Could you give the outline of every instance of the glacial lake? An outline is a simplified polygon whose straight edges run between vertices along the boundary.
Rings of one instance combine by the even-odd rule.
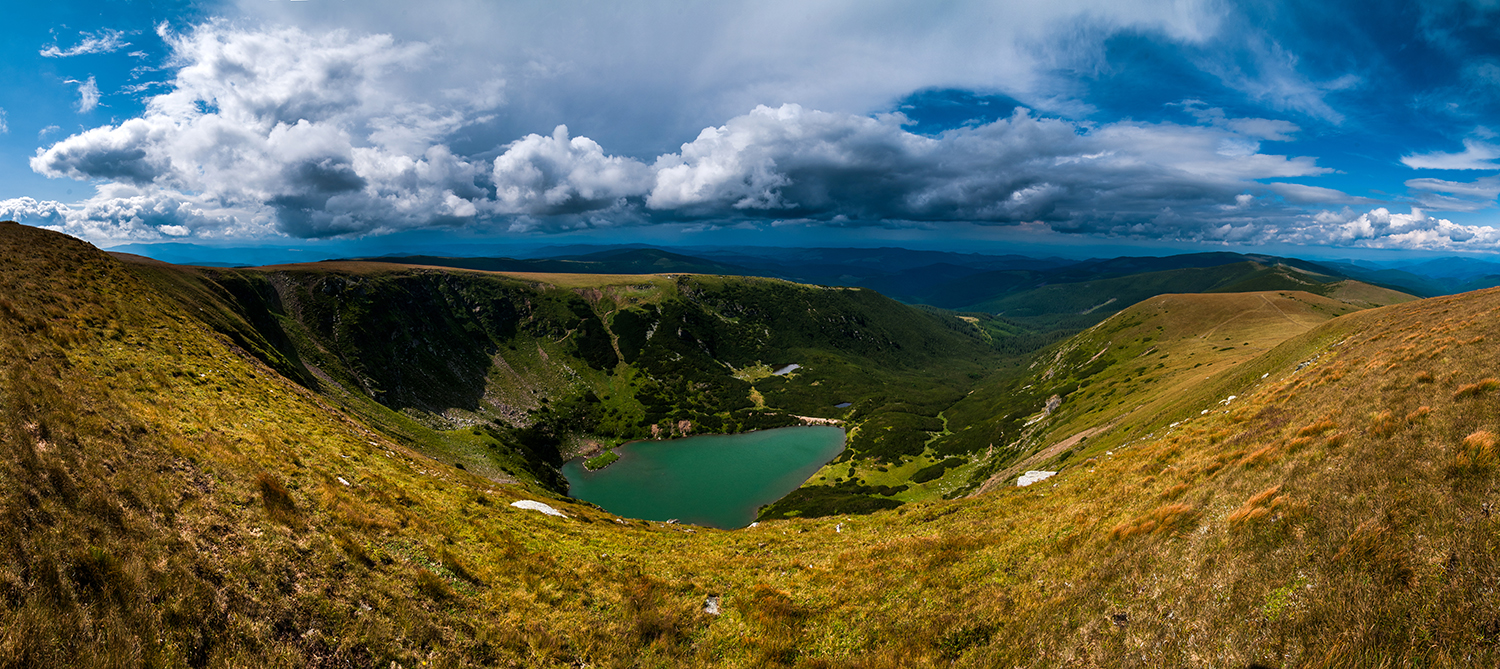
[[[586,471],[581,457],[565,463],[561,470],[571,486],[569,494],[623,517],[663,521],[675,518],[684,523],[728,529],[744,527],[754,521],[759,507],[772,503],[795,489],[844,449],[845,433],[840,427],[815,426],[772,429],[732,435],[699,436],[673,440],[636,442],[616,448],[620,460],[596,472]]]

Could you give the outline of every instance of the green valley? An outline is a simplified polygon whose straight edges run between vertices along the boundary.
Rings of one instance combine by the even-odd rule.
[[[59,233],[0,225],[0,564],[0,656],[7,666],[660,666],[827,667],[1492,665],[1500,531],[1491,520],[1500,422],[1495,290],[1419,300],[1349,284],[1310,291],[1263,280],[1218,286],[1242,291],[1155,295],[1108,313],[1066,339],[1006,347],[1039,331],[986,314],[907,306],[867,289],[809,286],[774,279],[693,275],[511,274],[364,262],[215,270],[116,258]],[[765,508],[757,525],[732,531],[626,518],[567,497],[557,470],[564,459],[636,439],[774,427],[835,419],[849,429],[848,448],[790,496]],[[1025,470],[1057,472],[1039,484],[1015,485]]]

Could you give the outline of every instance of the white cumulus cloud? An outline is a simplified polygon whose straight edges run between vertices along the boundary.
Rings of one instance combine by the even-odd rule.
[[[1340,212],[1325,211],[1276,231],[1279,240],[1297,243],[1337,246],[1421,250],[1500,250],[1500,229],[1479,225],[1464,225],[1429,215],[1415,207],[1408,214],[1394,213],[1383,206],[1360,213],[1346,208]]]
[[[65,223],[69,207],[61,203],[53,201],[39,201],[29,197],[23,197],[11,199],[0,200],[0,220],[21,222],[39,226],[57,226]]]
[[[219,203],[185,193],[156,189],[142,189],[124,184],[104,184],[86,201],[70,204],[24,198],[0,200],[0,220],[15,220],[22,223],[56,230],[88,239],[123,241],[151,241],[193,234],[204,237],[244,237],[271,234],[271,212],[265,210],[258,215],[244,209],[224,207]]]
[[[586,137],[570,138],[566,126],[558,126],[550,137],[533,134],[512,143],[493,162],[493,178],[497,201],[492,209],[499,213],[522,214],[567,214],[603,209],[618,204],[626,197],[643,195],[652,185],[652,170],[642,162],[628,158],[607,155],[599,144]]]
[[[398,44],[388,35],[353,36],[338,30],[316,36],[296,29],[246,30],[215,21],[181,35],[163,31],[176,72],[169,91],[150,98],[141,117],[75,134],[41,151],[31,160],[32,169],[47,176],[110,179],[142,188],[158,188],[244,210],[252,217],[271,209],[282,232],[298,236],[355,234],[437,223],[451,224],[474,215],[473,207],[457,201],[484,196],[476,181],[478,167],[454,155],[440,140],[488,111],[475,105],[496,103],[496,81],[475,82],[479,96],[427,99],[421,88],[442,78],[425,44]]]

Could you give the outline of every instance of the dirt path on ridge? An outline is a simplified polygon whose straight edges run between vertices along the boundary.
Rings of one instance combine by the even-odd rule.
[[[993,475],[970,496],[980,495],[1000,487],[1023,471],[1048,460],[1088,438],[1114,427],[1115,423],[1084,430],[1041,450],[1025,459]]]

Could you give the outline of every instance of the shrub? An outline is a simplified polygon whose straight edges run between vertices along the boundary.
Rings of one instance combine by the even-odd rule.
[[[794,490],[786,496],[761,510],[758,515],[758,520],[766,520],[799,517],[809,518],[841,514],[866,514],[902,506],[902,501],[885,497],[878,497],[867,493],[879,491],[872,486],[806,486]],[[904,486],[887,489],[893,494],[899,492]]]
[[[959,467],[966,462],[963,458],[957,457],[950,457],[921,469],[912,475],[911,481],[915,483],[923,483],[941,478],[947,469]]]

